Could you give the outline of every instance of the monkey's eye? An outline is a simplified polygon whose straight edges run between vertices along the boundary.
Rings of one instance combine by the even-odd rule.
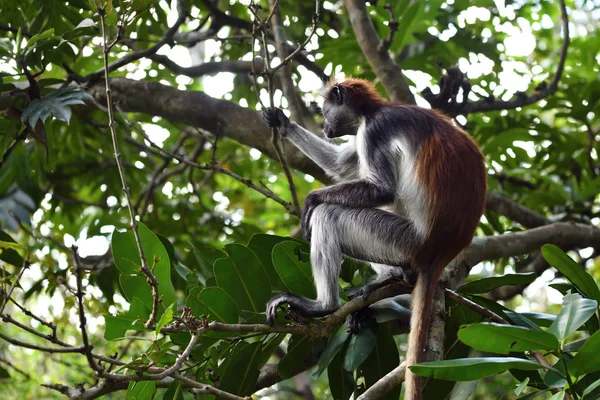
[[[342,105],[343,103],[343,96],[342,91],[339,86],[334,86],[332,89],[332,93],[334,100],[335,103],[339,105]]]

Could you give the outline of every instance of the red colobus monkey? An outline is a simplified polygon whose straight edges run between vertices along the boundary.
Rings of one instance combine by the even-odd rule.
[[[291,293],[283,293],[272,298],[267,305],[267,322],[272,325],[279,305],[288,304],[292,311],[302,316],[319,317],[327,315],[339,308],[338,279],[343,255],[374,263],[386,265],[393,269],[407,264],[418,273],[413,295],[407,366],[422,362],[428,340],[433,296],[444,269],[471,241],[483,211],[486,192],[486,171],[482,154],[474,141],[446,117],[435,111],[414,106],[394,104],[383,99],[368,81],[353,79],[328,85],[323,106],[324,125],[323,132],[329,139],[351,134],[353,139],[343,145],[335,145],[318,137],[288,119],[279,108],[264,110],[263,117],[269,126],[282,128],[280,132],[339,183],[312,192],[306,197],[301,226],[311,243],[311,261],[318,299],[313,300]],[[407,369],[406,376],[406,400],[421,400],[421,381]],[[364,296],[371,292],[366,288]]]

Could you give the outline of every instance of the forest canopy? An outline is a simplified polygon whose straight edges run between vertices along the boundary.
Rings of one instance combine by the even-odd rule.
[[[474,138],[486,158],[488,190],[484,212],[471,245],[447,269],[435,299],[427,361],[410,369],[425,378],[424,399],[600,399],[600,195],[600,21],[599,0],[401,0],[395,1],[165,0],[2,0],[0,6],[0,391],[3,398],[226,399],[400,399],[405,372],[406,334],[409,329],[411,284],[396,280],[365,298],[356,294],[375,277],[367,263],[345,258],[338,285],[344,305],[327,318],[306,319],[282,310],[274,326],[265,325],[265,305],[271,296],[287,291],[315,298],[308,242],[303,239],[299,216],[308,193],[334,182],[316,164],[263,121],[261,110],[280,106],[292,120],[322,136],[322,88],[331,80],[355,77],[372,81],[380,94],[390,101],[437,109]],[[349,332],[346,317],[376,302],[358,332]]]

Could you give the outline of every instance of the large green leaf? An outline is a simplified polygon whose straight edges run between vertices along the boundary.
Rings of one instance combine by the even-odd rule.
[[[542,255],[547,262],[558,270],[584,294],[588,298],[600,301],[600,290],[593,278],[572,259],[561,250],[561,249],[554,245],[548,244],[542,246]]]
[[[494,353],[507,354],[511,352],[517,352],[535,350],[557,350],[560,346],[555,336],[547,332],[540,330],[535,330],[522,327],[493,323],[479,323],[465,326],[460,329],[458,333],[458,338],[464,343],[478,350],[490,352]]]
[[[114,231],[111,244],[115,264],[122,273],[120,279],[122,290],[130,302],[133,297],[139,297],[150,309],[152,305],[151,287],[146,281],[146,277],[141,272],[141,261],[133,230],[122,232]],[[158,237],[143,224],[138,221],[138,231],[147,263],[158,283],[158,291],[162,299],[159,310],[160,315],[164,309],[177,300],[171,278],[171,266],[167,251]]]
[[[0,246],[0,260],[17,267],[22,267],[24,263],[24,260],[14,248]],[[10,243],[17,243],[11,236],[4,232],[5,231],[0,230],[0,241]]]
[[[203,314],[210,321],[216,321],[227,324],[234,324],[238,323],[238,309],[233,299],[222,289],[218,287],[209,287],[205,288],[195,287],[190,292],[186,300],[186,306],[191,308],[194,315],[198,317]]]
[[[587,299],[582,297],[578,294],[572,293],[574,294],[567,294],[563,299],[563,308],[556,319],[547,330],[553,334],[562,342],[584,324],[596,311],[598,306],[596,300]]]
[[[458,290],[458,292],[468,294],[477,294],[489,292],[499,287],[509,285],[526,285],[531,283],[538,277],[538,273],[529,273],[527,274],[507,274],[502,276],[485,278],[469,282],[461,286]]]
[[[365,379],[366,386],[369,387],[376,383],[380,379],[399,365],[399,356],[397,346],[393,337],[384,325],[380,325],[377,332],[376,343],[368,358],[361,364],[360,369]],[[385,400],[396,400],[400,398],[401,386],[398,386],[381,398]]]
[[[265,290],[265,284],[269,280],[260,262],[254,253],[246,247],[238,244],[231,244],[224,247],[229,257],[217,260],[214,265],[214,274],[216,279],[217,285],[225,291],[228,295],[232,297],[240,310],[246,310],[259,313],[265,310],[266,304],[270,297],[270,290]]]
[[[571,362],[569,367],[569,371],[572,375],[577,376],[600,370],[600,331],[596,331],[593,335],[589,337],[585,343],[577,353]]]
[[[241,342],[225,360],[221,369],[221,379],[219,388],[227,392],[243,396],[249,395],[254,392],[254,388],[260,372],[260,368],[258,362],[261,355],[261,342],[258,341],[248,344]]]
[[[367,359],[376,345],[376,335],[378,326],[375,321],[371,320],[369,324],[364,327],[357,333],[352,335],[346,349],[344,357],[344,368],[348,371],[354,371]]]
[[[202,243],[197,243],[199,244],[192,245],[192,249],[199,266],[200,271],[203,276],[206,280],[214,276],[213,267],[216,260],[220,258],[225,258],[228,256],[223,252],[210,246]]]
[[[274,266],[272,256],[272,252],[275,245],[284,241],[295,241],[293,238],[264,234],[256,234],[251,237],[247,247],[251,249],[254,252],[261,262],[269,278],[272,287],[276,287],[282,290],[286,289],[277,272]],[[309,250],[306,244],[299,241],[295,242],[301,245],[305,250]]]
[[[338,353],[341,349],[345,343],[349,336],[347,325],[343,324],[331,337],[329,341],[327,346],[321,355],[318,362],[318,366],[317,370],[313,373],[313,378],[318,378],[321,374],[327,367],[331,361]]]
[[[130,381],[127,391],[125,399],[128,400],[152,400],[156,394],[157,388],[156,383],[158,382],[154,380],[155,381],[140,381],[138,382],[134,381]]]
[[[129,310],[121,314],[115,316],[109,315],[104,315],[105,322],[105,326],[104,338],[107,340],[113,340],[125,336],[127,330],[134,330],[143,329],[143,323],[149,318],[150,311],[142,301],[138,298],[134,297],[131,302]]]
[[[287,290],[292,292],[312,299],[316,298],[316,292],[312,277],[311,264],[301,259],[299,253],[299,247],[298,243],[291,241],[285,241],[276,245],[273,249],[272,258],[273,256],[273,265]]]
[[[308,336],[295,335],[290,338],[286,354],[278,364],[278,374],[284,379],[292,377],[296,368],[310,355],[314,348],[314,345]]]
[[[333,399],[336,400],[348,400],[353,392],[355,384],[352,373],[348,371],[344,368],[343,353],[340,352],[335,355],[327,367],[327,373],[329,385]]]
[[[508,357],[487,357],[485,358],[471,358],[448,360],[421,363],[408,367],[416,374],[422,376],[455,381],[467,381],[481,379],[511,369],[533,370],[545,368],[543,366],[533,361],[518,358]]]
[[[21,120],[23,123],[28,122],[32,127],[40,120],[44,123],[48,116],[52,114],[55,118],[63,121],[69,124],[72,113],[70,105],[83,105],[85,100],[93,101],[91,95],[75,86],[67,86],[56,90],[41,99],[36,99],[30,102],[21,115]]]

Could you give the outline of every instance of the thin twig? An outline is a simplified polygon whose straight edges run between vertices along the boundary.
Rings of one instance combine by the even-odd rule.
[[[114,151],[123,191],[125,195],[130,216],[130,226],[133,231],[141,262],[141,272],[146,275],[147,281],[151,287],[153,302],[152,308],[148,320],[143,324],[147,329],[155,325],[160,301],[161,301],[158,288],[158,282],[149,267],[146,260],[139,233],[129,189],[127,185],[125,174],[121,159],[121,155],[119,151],[113,110],[112,96],[110,86],[108,60],[109,49],[107,43],[108,39],[106,29],[106,23],[105,18],[106,14],[105,9],[98,9],[101,20],[104,49],[103,55],[104,57],[104,76],[106,88],[107,106],[109,125]]]
[[[383,7],[388,10],[390,16],[390,20],[388,24],[389,30],[388,37],[381,42],[380,47],[380,51],[388,51],[393,41],[394,36],[398,29],[399,25],[395,18],[392,5],[388,3]]]
[[[460,295],[454,291],[448,288],[445,288],[445,296],[471,309],[488,318],[492,321],[502,324],[510,324],[509,322],[500,316],[491,311],[468,299]]]
[[[588,137],[588,165],[591,173],[594,178],[598,175],[596,169],[595,162],[592,154],[595,149],[594,144],[596,140],[596,133],[593,129],[590,122],[586,120],[585,124],[587,129]]]
[[[74,271],[76,279],[76,286],[77,288],[76,295],[78,306],[78,310],[80,329],[82,337],[84,353],[89,364],[92,369],[99,374],[103,374],[104,370],[94,359],[92,353],[92,347],[89,343],[87,332],[87,324],[83,300],[84,295],[82,285],[82,271],[79,266],[77,248],[74,244],[71,248],[73,253],[74,265]]]
[[[10,287],[8,291],[5,291],[2,303],[0,307],[0,314],[2,314],[6,305],[11,297],[12,293],[20,280],[25,270],[29,267],[30,263],[28,254],[24,260],[20,270],[17,275],[14,282]]]
[[[83,81],[88,82],[94,82],[100,79],[103,75],[106,76],[110,72],[126,65],[141,58],[147,57],[155,53],[166,44],[173,42],[173,37],[180,27],[185,21],[187,17],[187,13],[179,13],[178,18],[172,27],[168,29],[163,38],[154,45],[144,50],[124,56],[109,65],[107,60],[106,60],[103,68],[98,71],[89,74],[82,78]],[[114,46],[116,43],[116,39],[109,45],[105,40],[104,45],[108,48],[107,46]],[[179,4],[183,0],[178,0],[178,11],[183,8]]]

